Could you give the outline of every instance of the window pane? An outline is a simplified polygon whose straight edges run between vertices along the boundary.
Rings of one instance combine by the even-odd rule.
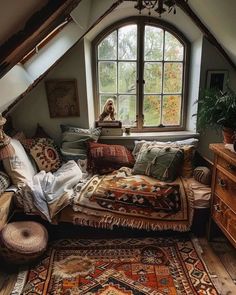
[[[165,60],[168,61],[182,61],[183,59],[183,45],[179,42],[177,38],[176,38],[171,34],[167,32],[165,32]]]
[[[119,120],[121,120],[124,126],[135,126],[136,114],[136,96],[134,95],[121,95],[120,97],[119,95],[118,106],[118,116]]]
[[[118,92],[121,93],[136,93],[136,62],[119,62],[118,67]]]
[[[118,30],[118,56],[120,60],[136,60],[137,58],[137,25],[129,25],[123,27]]]
[[[145,95],[144,98],[143,112],[144,116],[144,125],[147,126],[156,126],[160,125],[160,119],[161,101],[161,97],[159,96],[149,95]]]
[[[99,83],[99,92],[105,92],[103,93],[110,92],[117,92],[117,64],[114,62],[100,62],[98,63]]]
[[[158,93],[162,92],[162,63],[153,63],[146,62],[144,66],[144,81],[145,79],[144,93]]]
[[[159,28],[151,26],[145,26],[145,35],[144,54],[144,59],[146,60],[155,61],[162,60],[163,58],[163,30]]]
[[[163,125],[180,125],[181,104],[181,96],[179,95],[170,95],[168,96],[163,96],[163,106],[162,121]]]
[[[116,95],[100,95],[100,113],[104,112],[103,111],[104,106],[107,100],[112,98],[113,99],[116,110],[117,110],[117,99]],[[117,115],[118,114],[115,114],[115,119]]]
[[[182,63],[165,63],[164,70],[164,93],[181,93],[182,89]]]
[[[116,59],[117,57],[117,32],[116,30],[113,32],[104,39],[101,42],[98,47],[98,59],[109,60]]]

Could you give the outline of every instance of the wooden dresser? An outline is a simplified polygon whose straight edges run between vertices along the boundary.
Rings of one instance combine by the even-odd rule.
[[[226,149],[223,144],[210,144],[210,148],[214,153],[214,162],[212,184],[212,194],[211,213],[211,217],[209,225],[209,239],[212,231],[212,218],[215,222],[235,247],[236,247],[236,154]]]

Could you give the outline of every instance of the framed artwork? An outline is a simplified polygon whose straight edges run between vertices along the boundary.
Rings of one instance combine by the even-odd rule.
[[[77,86],[77,79],[53,79],[51,80],[46,80],[45,83],[46,92],[48,103],[50,115],[51,118],[62,117],[80,116],[79,106],[79,102]]]
[[[228,79],[228,71],[226,70],[210,70],[208,71],[207,72],[207,77],[206,88],[210,89],[215,88],[220,90],[223,91],[225,90],[227,81]]]

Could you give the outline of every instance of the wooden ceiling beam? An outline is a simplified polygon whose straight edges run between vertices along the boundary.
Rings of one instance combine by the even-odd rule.
[[[15,65],[31,50],[66,18],[74,8],[78,5],[81,0],[49,0],[47,4],[43,8],[32,15],[26,23],[23,29],[19,31],[8,39],[7,41],[0,46],[0,78],[5,74]]]

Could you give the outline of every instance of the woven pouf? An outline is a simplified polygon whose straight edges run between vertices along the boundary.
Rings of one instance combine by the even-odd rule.
[[[44,226],[39,223],[31,221],[21,221],[19,222],[13,222],[6,225],[2,230],[0,236],[1,254],[6,261],[10,263],[18,264],[22,264],[29,263],[40,257],[46,249],[48,240],[48,235],[47,231]]]

